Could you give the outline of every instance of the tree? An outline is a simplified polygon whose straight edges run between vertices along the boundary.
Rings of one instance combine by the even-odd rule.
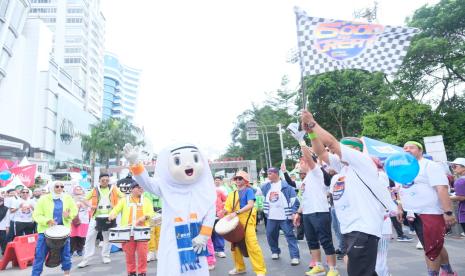
[[[116,164],[118,164],[121,157],[121,150],[126,143],[137,144],[144,144],[143,140],[138,142],[138,137],[143,133],[142,130],[134,126],[126,119],[120,119],[110,118],[91,126],[90,135],[81,135],[81,145],[82,149],[85,154],[85,159],[90,160],[92,169],[91,173],[94,180],[94,175],[93,175],[96,162],[104,163],[107,169],[109,168],[109,160],[116,157]]]
[[[309,108],[322,126],[335,136],[339,138],[346,136],[358,136],[362,131],[362,119],[365,114],[369,113],[376,112],[380,103],[388,99],[392,95],[392,91],[385,79],[383,73],[370,73],[359,70],[340,70],[326,73],[316,76],[306,78],[305,82],[307,94],[307,99]]]

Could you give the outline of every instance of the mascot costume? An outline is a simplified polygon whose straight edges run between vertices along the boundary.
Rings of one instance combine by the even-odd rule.
[[[158,255],[157,275],[183,276],[185,275],[192,276],[196,275],[200,276],[209,275],[206,257],[208,254],[206,248],[208,240],[211,235],[215,218],[215,210],[216,192],[213,178],[208,163],[199,151],[197,147],[191,144],[177,144],[163,149],[158,156],[154,178],[150,177],[141,163],[137,164],[139,148],[126,143],[124,150],[124,155],[131,165],[131,171],[134,178],[145,190],[162,198],[163,202],[162,222]]]

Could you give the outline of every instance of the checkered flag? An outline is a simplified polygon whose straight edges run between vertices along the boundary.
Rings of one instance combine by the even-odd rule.
[[[295,7],[300,64],[303,75],[314,75],[330,71],[345,69],[362,69],[370,72],[381,71],[387,74],[395,74],[401,65],[404,58],[407,52],[411,39],[419,30],[414,28],[387,26],[376,24],[326,19],[322,18],[310,17],[302,10]]]

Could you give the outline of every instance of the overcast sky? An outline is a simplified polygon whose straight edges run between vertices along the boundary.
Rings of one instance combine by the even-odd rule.
[[[256,103],[261,104],[269,92],[276,91],[280,86],[282,76],[287,75],[291,81],[289,88],[298,87],[300,75],[298,65],[287,64],[286,60],[289,50],[296,47],[296,28],[293,7],[300,6],[311,16],[338,19],[352,20],[354,10],[372,6],[374,1],[362,0],[306,0],[245,0],[225,1],[185,0],[181,1],[169,0],[154,1],[150,0],[102,0],[102,11],[106,19],[106,49],[118,55],[123,64],[143,70],[136,116],[136,124],[143,125],[156,151],[174,141],[185,141],[197,144],[205,151],[208,157],[213,158],[224,152],[231,141],[230,134],[238,115]],[[378,0],[378,22],[385,25],[404,25],[406,16],[411,16],[414,10],[427,3],[434,4],[438,0]]]

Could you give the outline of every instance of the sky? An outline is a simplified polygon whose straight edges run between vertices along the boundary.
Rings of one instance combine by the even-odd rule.
[[[300,78],[299,65],[286,63],[289,51],[297,46],[295,18],[293,7],[298,6],[306,10],[309,16],[347,20],[354,20],[354,10],[373,6],[373,1],[363,0],[253,0],[217,1],[211,0],[160,0],[102,0],[101,8],[106,20],[105,46],[107,51],[117,54],[123,64],[142,70],[138,103],[134,122],[143,127],[156,152],[175,141],[191,142],[199,146],[207,157],[212,160],[224,153],[231,142],[231,132],[238,116],[254,104],[261,105],[270,94],[280,88],[282,77],[286,75],[290,81],[288,89],[297,89]],[[411,16],[416,9],[426,4],[435,4],[438,0],[378,0],[378,22],[384,25],[404,25],[406,16]]]

